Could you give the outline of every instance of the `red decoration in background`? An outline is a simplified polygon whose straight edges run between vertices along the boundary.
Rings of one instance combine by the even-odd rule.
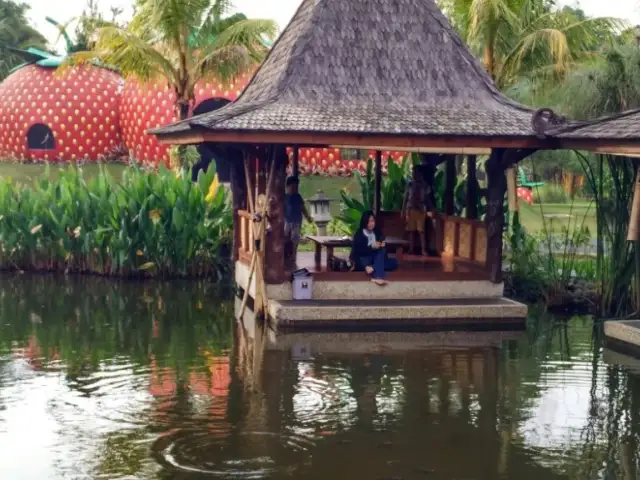
[[[128,80],[125,85],[120,108],[120,120],[125,145],[138,161],[155,165],[163,161],[168,164],[169,158],[168,152],[169,146],[160,144],[155,136],[146,134],[147,129],[157,128],[177,121],[174,105],[175,93],[165,85],[159,82],[152,85],[140,85],[136,80]],[[196,85],[195,91],[196,95],[195,108],[204,100],[216,98],[232,101],[238,97],[252,76],[246,75],[228,85],[224,85],[218,82],[202,82]]]
[[[524,187],[518,187],[517,192],[517,197],[524,201],[530,205],[533,205],[534,201],[534,198],[532,190],[528,188]]]
[[[0,84],[0,157],[12,157],[27,161],[66,161],[82,159],[92,161],[100,160],[121,147],[125,147],[140,162],[155,165],[169,161],[168,146],[160,144],[155,136],[146,134],[147,130],[175,122],[174,93],[162,83],[145,86],[133,80],[126,81],[122,87],[122,78],[112,71],[96,67],[74,67],[59,77],[55,69],[30,65],[19,69]],[[367,160],[342,160],[339,148],[301,148],[299,152],[300,174],[313,175],[349,176],[355,170],[365,173]],[[202,82],[197,85],[195,108],[202,102],[209,99],[236,100],[251,79],[249,74],[228,85],[217,82]],[[49,128],[53,137],[52,148],[28,148],[28,131],[37,123]],[[403,152],[382,151],[383,171],[386,172],[388,157],[399,163],[404,156]],[[368,158],[375,159],[375,151],[368,151]]]
[[[119,117],[118,87],[121,80],[115,72],[95,67],[78,67],[56,76],[56,69],[30,65],[19,69],[8,77],[0,85],[0,157],[10,156],[22,160],[69,160],[82,159],[95,161],[122,145]],[[29,147],[27,139],[29,131],[36,123],[48,127],[53,135],[53,141],[49,149]]]

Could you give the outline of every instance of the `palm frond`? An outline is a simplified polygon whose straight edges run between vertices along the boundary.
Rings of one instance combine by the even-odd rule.
[[[70,64],[84,63],[92,61],[100,61],[108,65],[115,65],[125,77],[132,76],[144,82],[162,77],[166,78],[170,82],[175,82],[179,79],[176,70],[172,64],[156,48],[133,33],[126,29],[111,26],[99,29],[96,44],[92,52],[82,52],[71,55],[68,62]]]

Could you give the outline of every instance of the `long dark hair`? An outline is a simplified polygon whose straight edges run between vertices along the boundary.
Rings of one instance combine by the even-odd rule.
[[[360,230],[364,230],[367,229],[369,221],[372,216],[375,220],[375,216],[373,212],[373,211],[366,211],[362,214],[360,222]],[[378,232],[377,231],[377,224],[374,228],[374,231]]]

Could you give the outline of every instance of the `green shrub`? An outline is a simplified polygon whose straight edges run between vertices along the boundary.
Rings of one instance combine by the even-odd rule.
[[[561,185],[555,184],[547,184],[534,188],[534,202],[540,204],[561,204],[568,203],[570,200],[569,196]]]
[[[125,171],[120,182],[115,182],[103,166],[99,175],[87,182],[80,167],[70,166],[62,170],[56,183],[49,180],[49,168],[33,187],[14,184],[0,179],[0,267],[6,269],[81,272],[125,276],[205,276],[218,275],[225,270],[228,260],[222,258],[221,250],[230,243],[232,219],[225,188],[218,188],[213,166],[193,184],[188,174],[175,175],[162,165],[157,173],[134,168]]]

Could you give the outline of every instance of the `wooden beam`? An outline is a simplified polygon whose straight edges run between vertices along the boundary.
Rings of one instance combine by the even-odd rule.
[[[394,151],[420,153],[446,154],[477,155],[490,155],[492,149],[488,148],[470,148],[462,146],[463,147],[437,147],[431,148],[427,147],[417,148],[410,148],[406,147],[402,148],[398,147],[394,147]],[[364,146],[360,145],[330,145],[329,148],[350,149],[375,150],[386,150],[387,146],[373,145]]]
[[[205,141],[221,143],[292,144],[327,147],[331,145],[351,145],[361,149],[371,145],[376,145],[385,149],[414,149],[427,148],[431,149],[454,148],[483,148],[487,149],[500,148],[521,148],[556,149],[558,144],[556,139],[540,139],[534,136],[466,136],[444,135],[428,135],[424,136],[400,134],[395,135],[385,134],[306,132],[292,132],[288,131],[276,132],[254,131],[219,131],[191,130],[183,133],[161,135],[157,135],[159,142],[167,144],[197,144]]]
[[[487,162],[486,167],[488,180],[487,203],[487,213],[485,218],[485,222],[487,227],[487,266],[489,273],[490,280],[494,283],[502,283],[503,279],[502,270],[503,235],[505,218],[504,213],[504,205],[505,195],[507,187],[506,182],[505,171],[503,165],[503,159],[505,152],[503,149],[495,149]]]
[[[377,152],[376,150],[375,165],[375,179],[374,202],[374,214],[377,218],[379,215],[382,207],[381,202],[382,201],[381,196],[382,170],[382,153],[379,149]]]
[[[242,152],[237,152],[231,163],[231,186],[233,206],[233,258],[234,262],[239,260],[239,252],[242,241],[241,236],[240,221],[238,215],[239,210],[247,210],[247,201],[246,182],[244,164]]]
[[[275,162],[275,168],[272,169],[270,164],[267,171],[272,171],[274,176],[271,182],[271,189],[269,193],[268,206],[269,231],[265,246],[265,280],[267,284],[280,284],[285,282],[285,259],[284,216],[286,169],[288,160],[285,145],[278,145],[268,161]]]
[[[466,205],[467,219],[477,219],[478,215],[477,202],[478,204],[478,189],[477,174],[476,170],[477,166],[477,157],[474,155],[469,155],[467,159],[467,186]]]
[[[292,176],[297,177],[299,177],[299,149],[300,149],[299,145],[293,145],[292,172]]]
[[[455,212],[455,199],[454,199],[456,179],[457,175],[456,172],[455,155],[449,155],[446,160],[445,169],[445,203],[444,207],[446,216],[453,216]]]

